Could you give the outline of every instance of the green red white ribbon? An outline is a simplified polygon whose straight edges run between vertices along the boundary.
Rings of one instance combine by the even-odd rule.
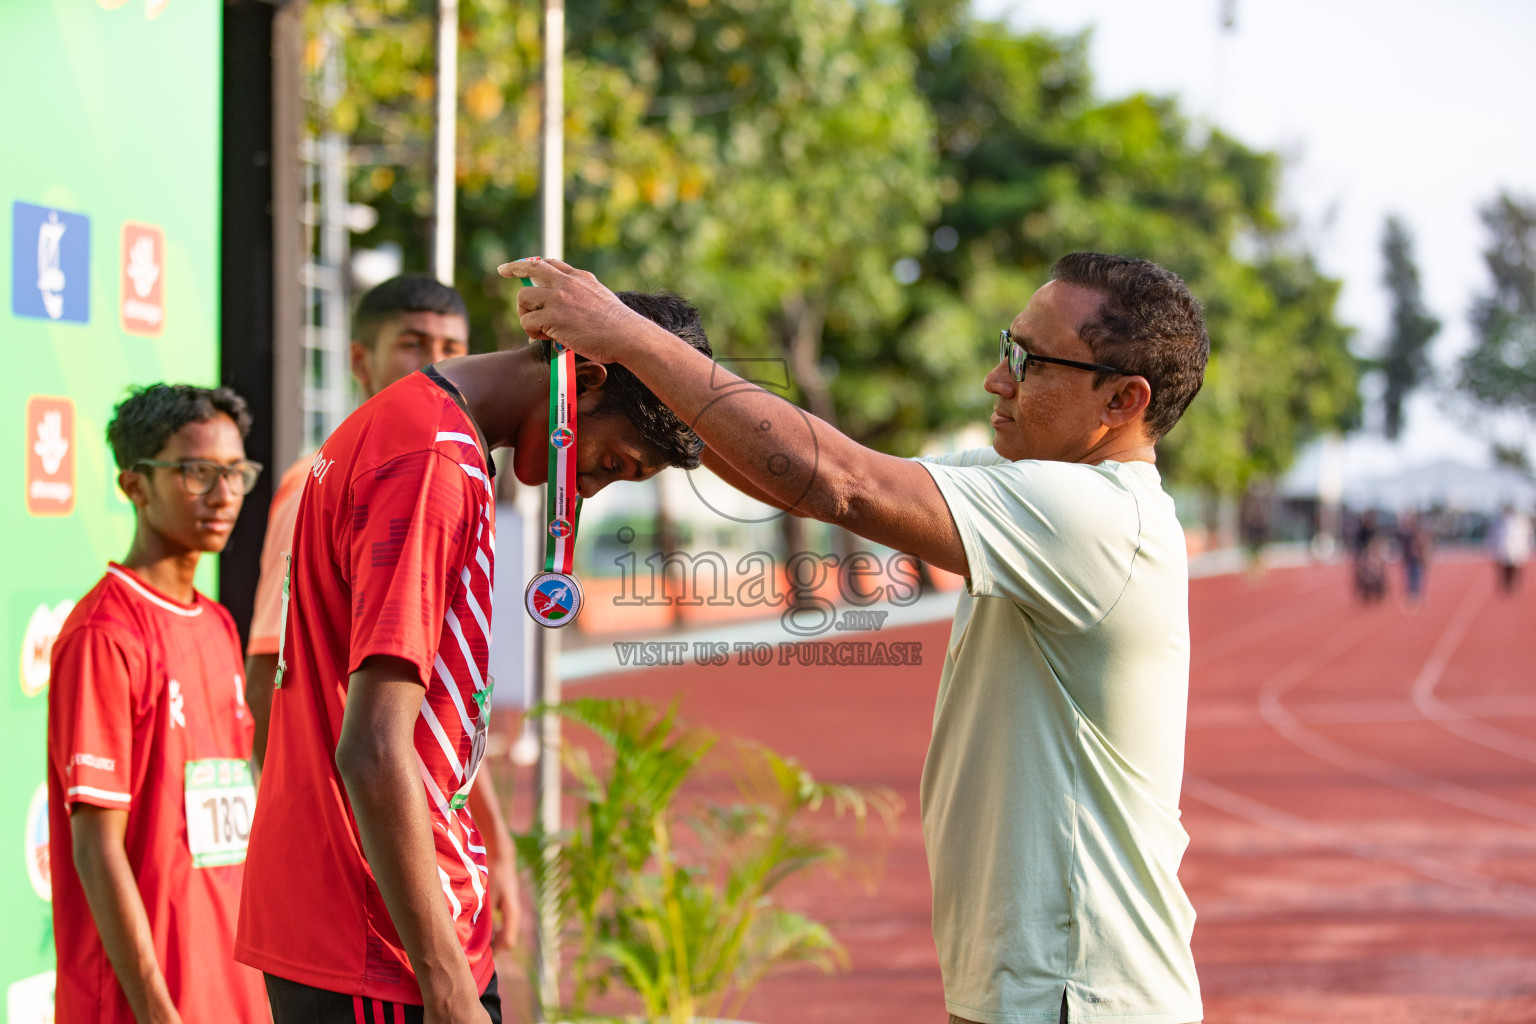
[[[577,421],[575,373],[575,353],[552,341],[554,352],[550,366],[551,379],[549,417],[550,433],[546,506],[545,571],[572,575],[580,506],[580,499],[577,489],[576,453],[575,448]]]
[[[530,616],[543,627],[560,628],[571,623],[579,613],[584,599],[582,587],[572,571],[581,502],[577,489],[576,450],[577,415],[574,352],[551,340],[553,350],[550,365],[549,450],[546,496],[546,529],[544,571],[531,580],[525,592],[525,606]],[[524,286],[531,286],[531,280],[523,279]]]

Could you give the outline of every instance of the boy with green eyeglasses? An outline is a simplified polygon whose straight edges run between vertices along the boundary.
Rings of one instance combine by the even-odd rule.
[[[254,794],[249,767],[254,724],[245,703],[240,645],[234,623],[223,607],[194,589],[194,574],[202,553],[220,553],[262,466],[246,459],[243,440],[251,421],[245,402],[230,389],[158,384],[136,390],[118,406],[106,433],[119,469],[118,484],[136,510],[131,549],[74,608],[54,645],[49,695],[48,764],[52,898],[57,966],[56,1019],[121,1024],[215,1020],[253,1024],[270,1020],[261,975],[233,960],[232,950]]]

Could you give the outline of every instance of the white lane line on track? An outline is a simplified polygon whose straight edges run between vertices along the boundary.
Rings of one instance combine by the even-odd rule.
[[[1397,789],[1474,813],[1536,830],[1536,808],[1420,774],[1360,752],[1317,733],[1283,706],[1281,698],[1328,662],[1348,651],[1380,628],[1388,620],[1378,617],[1364,629],[1359,621],[1347,623],[1266,681],[1260,691],[1259,710],[1266,722],[1293,745],[1334,766]],[[1459,617],[1453,616],[1452,627]]]
[[[1287,709],[1301,721],[1310,725],[1374,725],[1422,722],[1425,715],[1407,698],[1370,700],[1342,700],[1287,703]],[[1256,706],[1232,701],[1192,703],[1188,720],[1188,729],[1255,728],[1266,724]],[[1536,717],[1536,697],[1510,697],[1466,698],[1458,702],[1457,711],[1477,720]]]
[[[1227,630],[1212,639],[1199,643],[1192,651],[1191,671],[1205,669],[1217,662],[1314,619],[1327,615],[1338,615],[1338,610],[1327,605],[1309,601],[1298,615],[1291,606],[1250,621],[1237,629]]]
[[[1536,764],[1536,742],[1487,724],[1463,709],[1446,704],[1435,695],[1435,690],[1450,662],[1493,590],[1492,579],[1480,576],[1481,584],[1474,584],[1416,677],[1410,691],[1413,702],[1423,716],[1447,731],[1476,744]]]
[[[1422,877],[1497,900],[1536,910],[1536,889],[1516,883],[1505,882],[1465,870],[1449,862],[1355,839],[1343,830],[1309,821],[1201,778],[1186,775],[1183,786],[1184,794],[1226,813],[1316,846],[1336,849],[1368,861],[1393,864],[1407,868]]]

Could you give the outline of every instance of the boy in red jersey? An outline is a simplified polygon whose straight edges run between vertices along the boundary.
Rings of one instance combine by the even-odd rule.
[[[241,910],[236,956],[264,972],[277,1024],[328,1024],[332,1021],[452,1024],[500,1020],[486,888],[486,843],[465,806],[485,747],[492,682],[487,673],[494,549],[493,447],[513,447],[513,471],[524,484],[543,483],[548,464],[548,348],[530,347],[447,361],[403,378],[363,405],[321,446],[298,510],[266,763]],[[615,480],[642,480],[668,465],[697,466],[700,441],[623,367],[581,362],[577,368],[577,489],[587,497]],[[696,309],[676,297],[625,293],[625,303],[708,352]]]
[[[118,484],[135,505],[136,525],[131,549],[73,609],[53,649],[49,701],[48,764],[52,897],[57,965],[56,1015],[60,1021],[114,1024],[220,1021],[254,1024],[270,1020],[259,974],[234,961],[232,950],[253,797],[249,769],[253,725],[244,701],[238,635],[228,612],[193,588],[194,573],[201,553],[221,551],[261,466],[245,459],[243,439],[251,421],[244,402],[233,390],[159,384],[138,391],[119,405],[107,432],[119,470]]]

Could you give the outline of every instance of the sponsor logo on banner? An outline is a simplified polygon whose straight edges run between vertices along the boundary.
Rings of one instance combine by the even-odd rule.
[[[35,396],[28,400],[26,423],[26,504],[29,514],[36,516],[68,515],[73,511],[75,493],[74,406],[71,399]]]
[[[12,312],[18,316],[82,323],[89,322],[89,289],[90,219],[83,215],[17,201],[13,203]]]
[[[6,1020],[12,1024],[55,1024],[56,971],[49,971],[15,981],[7,987],[6,1000]]]
[[[28,698],[41,693],[49,683],[52,650],[63,625],[74,607],[74,600],[64,599],[50,609],[47,604],[39,604],[32,613],[24,632],[21,654],[20,681],[23,692]]]
[[[26,871],[34,891],[39,898],[51,902],[51,872],[49,850],[49,823],[47,786],[45,782],[39,784],[29,803],[25,823]]]
[[[163,292],[165,242],[163,231],[157,226],[128,222],[123,225],[122,244],[121,305],[120,312],[123,330],[131,334],[157,337],[161,332],[165,314]]]

